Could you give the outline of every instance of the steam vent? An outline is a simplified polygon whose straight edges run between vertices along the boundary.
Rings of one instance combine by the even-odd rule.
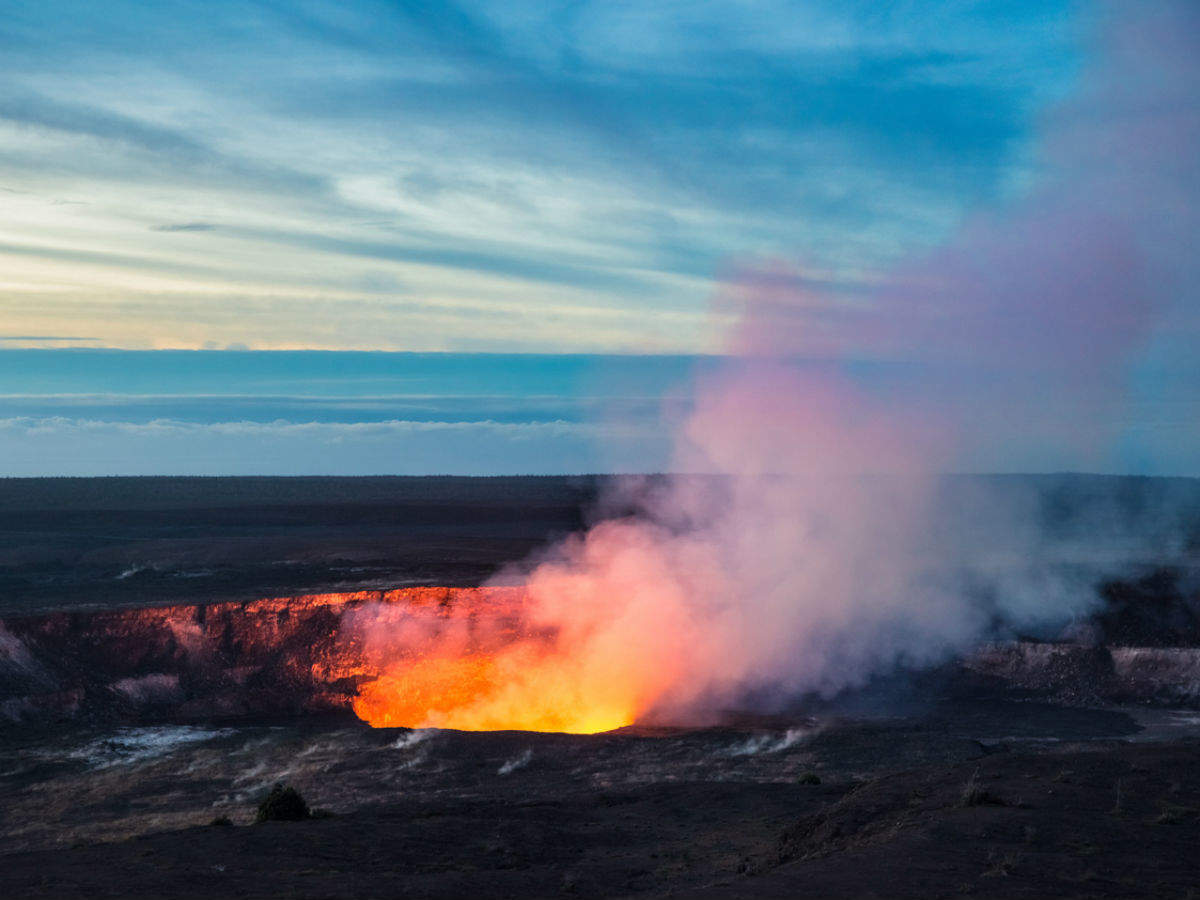
[[[66,719],[144,723],[227,721],[349,711],[374,726],[449,727],[470,730],[519,729],[589,733],[634,724],[636,707],[610,708],[606,716],[558,703],[551,689],[520,709],[494,702],[487,713],[472,712],[504,692],[502,661],[516,657],[527,671],[553,659],[553,634],[540,634],[525,621],[525,591],[518,587],[416,587],[393,590],[303,595],[238,602],[12,616],[0,622],[0,712],[13,722]],[[1031,696],[1077,704],[1130,703],[1200,706],[1200,649],[1196,646],[1151,646],[1020,640],[983,645],[952,665],[956,685],[986,694]]]

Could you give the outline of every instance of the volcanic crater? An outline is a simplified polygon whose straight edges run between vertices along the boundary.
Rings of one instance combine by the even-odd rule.
[[[434,727],[427,703],[407,703],[425,683],[453,713],[455,678],[464,702],[497,688],[487,659],[515,648],[553,648],[554,635],[528,616],[524,587],[468,585],[483,560],[491,573],[585,518],[594,498],[572,481],[532,480],[524,505],[508,484],[508,506],[480,518],[413,516],[425,567],[443,583],[385,587],[414,580],[413,545],[399,540],[390,556],[371,556],[380,536],[307,500],[305,518],[256,506],[239,534],[196,523],[176,484],[122,515],[137,528],[115,536],[76,513],[24,518],[21,503],[8,498],[8,585],[0,628],[0,835],[5,889],[12,896],[464,896],[921,896],[1183,896],[1200,875],[1187,848],[1200,836],[1200,617],[1194,552],[1144,560],[1119,579],[1097,580],[1094,610],[1057,635],[1002,635],[938,665],[893,671],[834,696],[798,695],[786,704],[722,710],[702,721],[659,720],[633,712],[611,729],[544,727],[527,719],[487,730]],[[290,566],[299,540],[311,547],[315,528],[339,560],[357,545],[362,573],[316,583]],[[383,502],[487,504],[497,485],[393,485]],[[253,825],[255,806],[277,782],[292,785],[326,818]],[[48,557],[110,559],[95,570],[96,587],[62,583]],[[244,568],[265,527],[282,553]],[[487,544],[509,516],[524,543]],[[250,574],[234,596],[217,595],[233,570]],[[318,590],[256,591],[274,581]],[[161,602],[178,582],[186,602]],[[455,569],[456,547],[469,547],[464,568]],[[119,577],[137,562],[153,574]],[[170,581],[177,570],[211,574]],[[403,537],[390,515],[380,528]],[[384,641],[367,626],[387,621]],[[442,663],[428,667],[430,645]]]

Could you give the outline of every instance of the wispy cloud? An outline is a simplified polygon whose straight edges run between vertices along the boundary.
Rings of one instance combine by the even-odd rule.
[[[211,231],[217,228],[215,224],[200,222],[191,222],[187,223],[153,225],[150,230],[161,232],[171,233],[180,232],[202,232]]]
[[[681,8],[590,2],[559,8],[491,3],[400,5],[373,0],[288,7],[252,0],[167,8],[116,0],[101,8],[73,0],[51,0],[6,11],[0,67],[0,184],[14,189],[0,233],[6,295],[40,298],[12,312],[23,332],[57,331],[65,309],[112,345],[201,346],[208,342],[269,346],[704,350],[713,340],[701,323],[715,276],[729,257],[766,251],[799,254],[822,277],[853,284],[911,247],[938,241],[969,206],[1008,194],[1026,175],[1032,119],[1042,102],[1069,83],[1075,51],[1066,3],[943,9],[934,28],[923,10],[880,12],[874,4],[747,4],[735,1]],[[211,325],[198,334],[189,311],[148,316],[136,310],[164,306],[164,297],[201,297]],[[383,337],[375,317],[355,311],[359,296],[387,297],[390,283],[409,305],[393,305]],[[508,310],[526,305],[516,326],[498,331],[488,317],[463,328],[453,309]],[[643,316],[691,324],[642,328]]]

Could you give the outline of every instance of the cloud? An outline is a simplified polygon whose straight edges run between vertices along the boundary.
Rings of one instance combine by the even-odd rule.
[[[9,11],[0,76],[11,87],[0,107],[0,160],[28,196],[5,213],[20,239],[4,243],[4,266],[10,280],[43,292],[42,310],[120,293],[132,308],[164,285],[172,294],[206,294],[222,333],[189,338],[189,315],[172,322],[131,319],[124,345],[262,344],[276,330],[294,330],[290,341],[331,348],[362,345],[373,329],[358,338],[259,304],[248,316],[242,297],[308,294],[349,299],[373,284],[403,284],[406,295],[476,308],[557,292],[563,306],[627,312],[626,321],[596,337],[594,344],[625,350],[642,340],[638,315],[700,314],[715,274],[731,253],[803,251],[815,267],[848,284],[915,244],[934,243],[969,206],[1005,193],[1020,168],[1031,116],[1046,94],[1069,78],[1073,49],[1062,23],[1066,3],[999,11],[948,10],[930,28],[922,14],[880,15],[868,5],[750,6],[735,1],[667,11],[596,2],[573,5],[568,11],[489,4],[403,6],[360,0],[351,4],[307,3],[302,10],[247,0],[202,15],[199,7],[167,10],[116,0],[102,10],[73,0],[51,0]],[[556,348],[564,336],[554,316],[532,316],[499,339],[486,322],[463,332],[434,321],[402,321],[397,330],[422,346]],[[220,267],[195,258],[195,249],[169,235],[219,222]],[[705,335],[694,329],[670,347],[705,350]],[[54,207],[50,198],[88,201],[88,210]],[[232,323],[245,321],[260,337],[248,342]],[[112,317],[99,303],[90,315],[98,321]]]
[[[945,397],[976,414],[981,448],[1019,427],[1052,449],[1012,451],[1023,461],[1072,459],[1055,434],[1085,415],[1118,423],[1127,412],[1145,439],[1127,440],[1128,460],[1152,458],[1195,395],[1196,269],[1185,249],[1195,229],[1194,68],[1195,23],[1070,2],[950,5],[937,11],[864,2],[648,4],[618,2],[422,4],[308,2],[298,9],[256,0],[229,0],[218,15],[116,0],[101,7],[76,0],[50,0],[5,11],[0,143],[6,220],[0,240],[0,319],[20,335],[89,334],[108,346],[695,353],[714,351],[730,310],[706,317],[714,284],[739,279],[746,260],[785,259],[785,278],[822,298],[796,318],[806,356],[838,359],[883,389]],[[1037,379],[1047,366],[1107,389],[1127,377],[1139,386],[1138,409],[1116,410]],[[1007,272],[1018,289],[989,289],[994,271]],[[1048,295],[1061,315],[1049,324],[1037,306]],[[1098,43],[1087,26],[1119,18]],[[1129,64],[1158,54],[1158,68]]]
[[[199,222],[187,222],[189,223],[166,224],[152,226],[151,230],[159,232],[173,233],[180,232],[203,232],[216,230],[217,226],[211,223]]]
[[[513,474],[573,474],[615,468],[630,471],[651,468],[661,461],[662,445],[653,428],[566,422],[450,422],[397,420],[359,423],[238,421],[202,423],[163,419],[140,423],[71,418],[18,416],[0,419],[0,458],[5,459],[5,476],[156,474],[160,475],[441,474],[478,475]]]

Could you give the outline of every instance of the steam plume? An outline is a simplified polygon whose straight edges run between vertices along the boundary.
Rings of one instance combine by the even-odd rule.
[[[1187,280],[1186,235],[1195,232],[1196,161],[1200,156],[1195,104],[1197,15],[1191,7],[1137,7],[1135,21],[1107,20],[1105,66],[1086,76],[1081,94],[1047,121],[1043,151],[1046,183],[1005,211],[969,221],[941,250],[899,266],[874,295],[854,306],[807,290],[802,278],[780,264],[747,268],[718,299],[735,320],[725,363],[696,377],[694,409],[677,434],[674,471],[699,474],[623,484],[623,502],[634,511],[567,540],[515,575],[527,585],[526,624],[530,633],[554,636],[550,645],[518,642],[495,656],[479,690],[428,720],[457,727],[502,727],[533,706],[554,704],[553,726],[586,731],[648,717],[698,719],[735,703],[771,702],[812,691],[829,696],[897,666],[922,666],[967,648],[995,629],[1058,621],[1087,610],[1091,585],[1058,575],[1006,577],[988,554],[1001,534],[1005,553],[1037,557],[1040,536],[1019,499],[980,494],[973,509],[988,513],[976,534],[951,533],[935,524],[936,480],[975,425],[970,408],[870,390],[846,373],[848,358],[931,359],[942,365],[1005,369],[1028,385],[1018,406],[1089,410],[1088,427],[1072,428],[1081,464],[1108,436],[1094,403],[1118,404],[1126,366]]]

